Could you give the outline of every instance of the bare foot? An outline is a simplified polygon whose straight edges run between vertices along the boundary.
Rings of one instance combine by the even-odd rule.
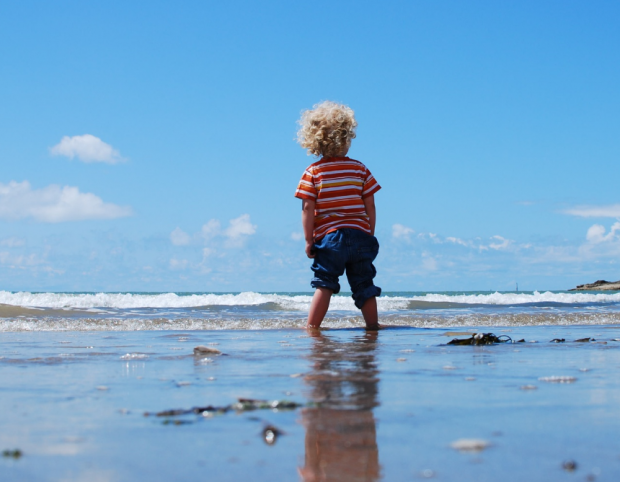
[[[314,337],[321,337],[321,331],[320,327],[315,326],[307,324],[305,328],[309,336]]]

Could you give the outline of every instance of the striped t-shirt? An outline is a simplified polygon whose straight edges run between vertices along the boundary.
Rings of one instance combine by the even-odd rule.
[[[324,158],[314,163],[307,168],[302,177],[296,190],[295,197],[303,199],[316,200],[315,213],[314,236],[315,240],[320,239],[329,233],[342,228],[352,228],[371,233],[369,219],[365,209],[363,199],[375,193],[381,188],[365,165],[358,161],[345,157]]]

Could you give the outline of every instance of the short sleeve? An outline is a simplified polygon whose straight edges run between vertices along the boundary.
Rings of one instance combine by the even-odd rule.
[[[365,172],[366,170],[364,181],[363,189],[362,194],[362,198],[368,197],[374,194],[382,188],[377,182],[371,173],[366,167]]]
[[[314,200],[317,199],[318,195],[314,182],[314,177],[310,167],[304,173],[298,185],[295,193],[295,197],[302,199]]]

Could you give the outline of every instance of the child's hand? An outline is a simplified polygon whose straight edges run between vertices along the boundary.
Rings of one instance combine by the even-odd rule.
[[[305,251],[308,258],[314,258],[316,254],[316,251],[314,247],[314,243],[313,241],[311,242],[306,242],[306,244]]]

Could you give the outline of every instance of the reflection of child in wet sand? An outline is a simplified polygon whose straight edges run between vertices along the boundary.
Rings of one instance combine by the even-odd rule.
[[[373,409],[378,405],[379,375],[375,355],[378,332],[369,332],[353,341],[338,342],[322,335],[318,330],[310,330],[314,342],[308,357],[312,363],[304,381],[310,389],[309,399],[320,404],[320,408],[306,408],[301,411],[302,423],[306,430],[304,466],[297,469],[304,482],[325,482],[334,481],[373,482],[380,479],[379,449],[377,442],[377,432]]]
[[[329,307],[331,296],[340,292],[339,277],[346,272],[356,306],[361,309],[367,329],[379,329],[376,297],[381,294],[381,289],[372,283],[377,271],[372,263],[378,254],[379,244],[374,235],[376,219],[374,194],[381,188],[366,166],[360,162],[346,157],[357,126],[353,110],[346,106],[329,101],[325,101],[302,113],[297,142],[311,154],[322,157],[306,169],[294,195],[302,200],[302,221],[306,245],[305,251],[308,257],[315,259],[311,268],[315,274],[310,284],[316,289],[311,305],[308,320],[308,328],[319,328]]]

